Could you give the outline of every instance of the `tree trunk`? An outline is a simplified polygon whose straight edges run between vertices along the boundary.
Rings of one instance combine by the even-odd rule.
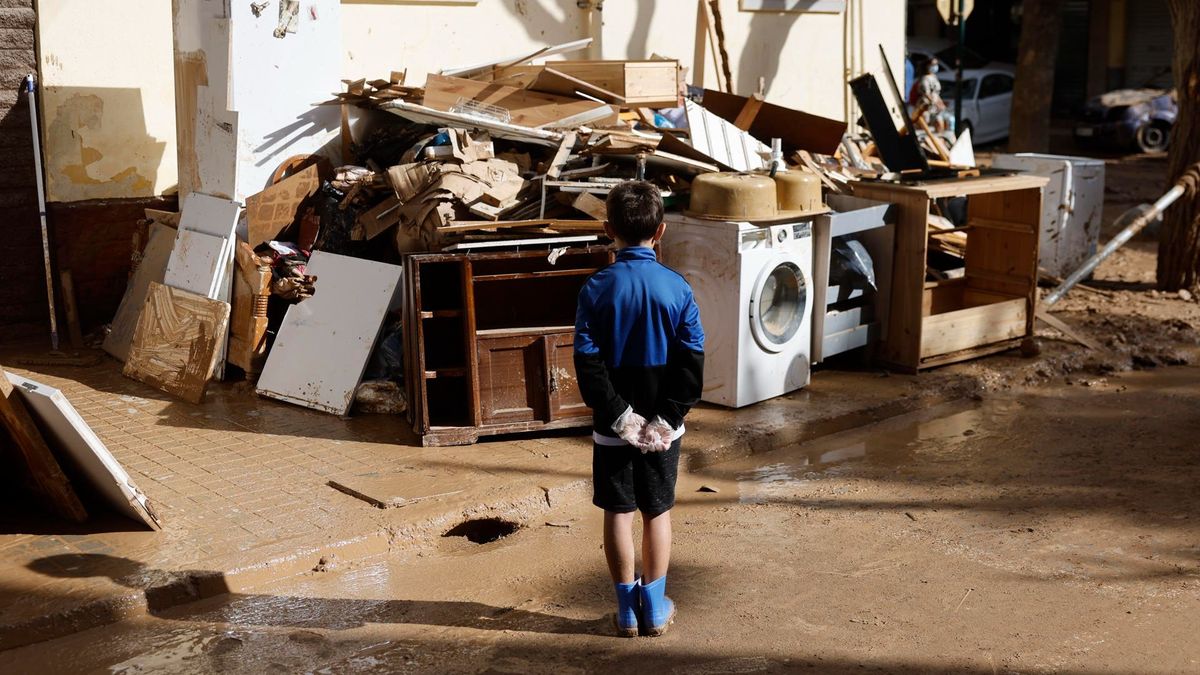
[[[1200,160],[1200,3],[1195,0],[1169,0],[1168,4],[1174,28],[1175,41],[1174,72],[1179,108],[1170,140],[1168,164],[1168,187],[1175,184],[1186,169]],[[1157,278],[1159,288],[1165,290],[1193,289],[1200,281],[1200,207],[1195,192],[1188,192],[1165,211],[1159,244]]]
[[[1017,64],[1012,101],[1009,152],[1044,152],[1048,150],[1051,106],[1054,86],[1054,74],[1058,48],[1061,19],[1056,0],[1023,0]]]

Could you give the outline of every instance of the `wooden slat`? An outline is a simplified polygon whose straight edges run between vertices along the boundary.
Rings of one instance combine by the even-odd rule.
[[[924,359],[1006,340],[1022,337],[1025,332],[1027,314],[1025,298],[1016,298],[1008,301],[933,315],[925,318],[923,322],[923,337],[920,356]]]
[[[16,471],[42,506],[51,512],[74,522],[84,522],[89,517],[86,510],[35,423],[24,403],[20,400],[0,365],[0,447],[0,451],[10,446],[13,455],[10,469]],[[0,452],[0,458],[7,453]]]

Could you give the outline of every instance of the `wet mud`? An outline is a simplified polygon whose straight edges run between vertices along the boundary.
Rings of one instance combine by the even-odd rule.
[[[49,642],[0,653],[0,671],[9,672],[413,672],[785,672],[805,668],[815,672],[1185,672],[1200,669],[1200,645],[1194,638],[1200,591],[1200,415],[1200,368],[1178,367],[1112,374],[1088,386],[1059,384],[1034,390],[998,391],[980,401],[954,401],[850,431],[681,474],[669,592],[681,607],[677,622],[664,638],[627,640],[610,637],[611,587],[605,577],[597,511],[584,503],[553,510],[544,520],[491,541],[444,548],[442,543],[362,562],[334,565],[244,592],[207,599]]]

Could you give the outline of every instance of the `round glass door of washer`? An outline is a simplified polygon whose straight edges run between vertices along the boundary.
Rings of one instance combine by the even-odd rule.
[[[750,316],[752,331],[756,340],[763,349],[773,352],[778,352],[795,337],[802,326],[808,302],[808,284],[803,273],[794,262],[782,262],[760,275],[750,301]]]

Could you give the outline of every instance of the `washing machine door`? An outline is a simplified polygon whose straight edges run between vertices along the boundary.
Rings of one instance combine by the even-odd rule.
[[[752,333],[759,347],[769,352],[779,353],[801,332],[808,309],[811,283],[797,261],[789,257],[780,256],[771,259],[759,275],[751,294],[749,310]]]

